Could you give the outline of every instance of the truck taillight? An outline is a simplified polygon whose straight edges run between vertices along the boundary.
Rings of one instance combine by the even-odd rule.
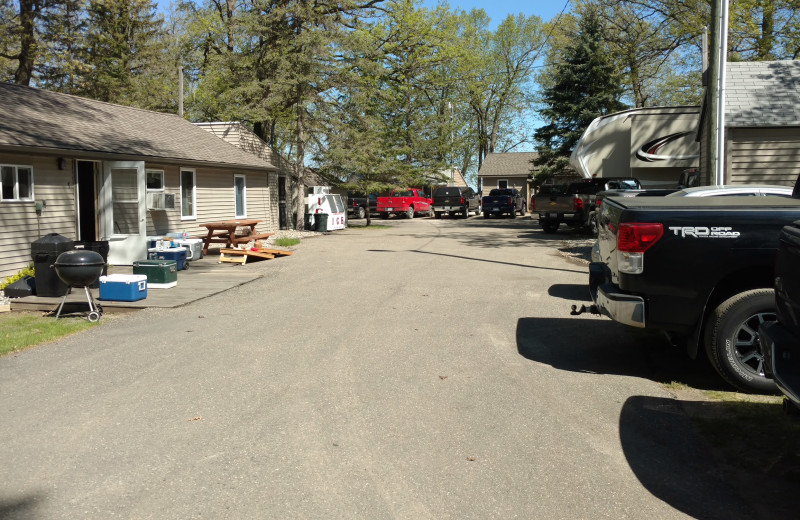
[[[460,204],[463,205],[465,204],[465,200],[462,196],[460,199]]]
[[[660,223],[623,223],[619,225],[617,236],[617,250],[625,252],[643,253],[658,241],[663,236],[663,225]]]
[[[512,197],[509,196],[508,199],[508,205],[513,205],[513,201]]]
[[[663,235],[663,225],[659,223],[621,223],[617,230],[618,268],[620,272],[631,274],[642,274],[644,267],[643,263],[644,257],[644,252],[655,244]]]
[[[580,197],[576,197],[572,200],[574,200],[574,206],[573,210],[577,212],[582,210],[583,208],[583,201]]]

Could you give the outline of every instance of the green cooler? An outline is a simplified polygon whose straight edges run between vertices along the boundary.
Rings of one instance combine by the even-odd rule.
[[[156,259],[154,260],[147,260],[135,261],[133,264],[133,274],[137,275],[147,275],[147,288],[154,289],[164,289],[173,287],[177,285],[177,260],[162,260]]]

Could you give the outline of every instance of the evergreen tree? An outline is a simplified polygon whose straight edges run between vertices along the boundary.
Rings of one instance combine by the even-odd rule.
[[[87,55],[90,75],[81,82],[81,94],[97,100],[151,108],[141,101],[141,82],[164,56],[163,20],[156,10],[156,4],[148,0],[89,0],[88,16]]]
[[[604,45],[603,29],[596,11],[588,9],[579,21],[578,30],[564,51],[559,62],[552,65],[553,73],[550,84],[542,91],[543,108],[540,113],[546,124],[538,129],[535,134],[538,144],[538,155],[533,164],[539,168],[535,182],[538,186],[545,180],[567,168],[570,154],[586,127],[596,118],[625,108],[620,99],[622,92],[620,77]]]

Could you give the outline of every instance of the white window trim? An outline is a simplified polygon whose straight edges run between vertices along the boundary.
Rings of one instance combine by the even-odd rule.
[[[151,174],[152,173],[156,173],[160,174],[161,178],[161,189],[146,188],[148,192],[165,192],[165,175],[164,170],[154,169],[147,169],[145,175]]]
[[[14,198],[10,199],[2,199],[2,177],[0,177],[0,203],[8,203],[31,202],[35,200],[34,189],[34,171],[32,165],[12,164],[0,164],[0,168],[4,168],[9,167],[14,169],[15,184],[14,187]],[[30,197],[24,198],[19,198],[19,176],[18,172],[19,168],[22,168],[30,170]]]
[[[498,179],[497,182],[497,188],[500,189],[508,189],[509,187],[509,183],[508,179]],[[500,184],[501,182],[505,182],[506,184],[505,188],[501,188]]]
[[[234,174],[234,208],[235,218],[247,218],[247,199],[246,195],[247,191],[246,175],[242,174]],[[244,210],[242,214],[237,214],[236,207],[236,178],[241,178],[244,182],[242,197],[243,209]]]
[[[179,168],[180,198],[181,221],[197,220],[197,189],[196,170],[193,168]],[[192,215],[183,215],[183,195],[184,191],[183,186],[183,176],[184,172],[191,173],[192,175]]]

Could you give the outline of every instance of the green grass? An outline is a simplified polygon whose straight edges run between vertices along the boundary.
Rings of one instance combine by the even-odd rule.
[[[52,317],[45,317],[37,313],[19,312],[0,313],[0,356],[63,337],[89,328],[95,325],[82,318],[61,318],[57,320]]]
[[[300,243],[300,239],[296,238],[277,238],[275,241],[276,245],[283,247],[289,247],[294,246]]]
[[[380,225],[372,224],[368,226],[364,224],[353,224],[349,223],[348,226],[350,228],[356,228],[368,230],[376,230],[391,229],[391,226],[385,225]]]

